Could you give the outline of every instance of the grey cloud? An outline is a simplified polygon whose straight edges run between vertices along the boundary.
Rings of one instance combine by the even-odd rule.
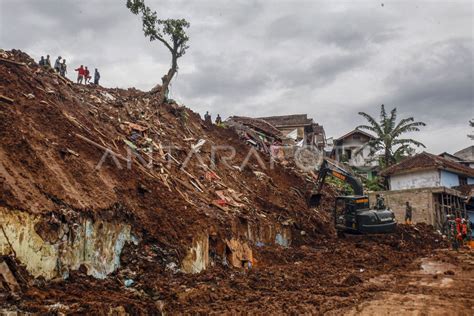
[[[265,88],[270,80],[268,75],[259,71],[251,57],[247,56],[241,56],[240,58],[229,61],[224,56],[210,56],[203,60],[205,61],[196,64],[196,69],[193,73],[181,75],[180,82],[180,91],[190,98],[197,97],[206,97],[220,95],[224,95],[228,98],[234,101],[242,101],[246,98],[256,95],[260,90]]]
[[[416,53],[409,59],[409,63],[404,65],[385,80],[388,87],[394,87],[392,94],[387,97],[388,101],[394,104],[410,107],[410,111],[425,119],[445,120],[453,115],[464,117],[474,114],[474,94],[473,89],[474,59],[474,45],[471,38],[460,38],[446,41],[432,43]]]
[[[278,17],[269,24],[266,30],[265,39],[273,45],[281,44],[288,41],[295,42],[304,41],[318,45],[331,45],[343,50],[364,50],[368,46],[372,44],[380,44],[387,41],[394,40],[399,35],[400,29],[396,27],[391,26],[390,22],[393,21],[393,17],[380,12],[377,14],[368,9],[357,10],[353,9],[343,10],[339,12],[333,12],[324,10],[320,10],[320,6],[316,3],[311,6],[305,6],[297,12]]]
[[[292,78],[285,84],[289,84],[293,87],[304,85],[309,85],[316,89],[329,84],[336,80],[339,75],[359,67],[363,67],[364,65],[369,59],[370,54],[368,52],[363,54],[358,53],[348,54],[336,54],[338,53],[329,54],[319,57],[312,61],[311,64],[297,71],[294,71],[290,74],[283,74],[286,77]]]

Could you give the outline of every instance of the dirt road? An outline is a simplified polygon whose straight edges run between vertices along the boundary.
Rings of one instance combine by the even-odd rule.
[[[384,285],[385,290],[380,292],[371,300],[362,302],[351,308],[332,311],[331,315],[341,314],[350,315],[474,315],[474,252],[470,251],[455,252],[447,250],[441,250],[432,257],[415,261],[420,268],[410,272],[397,272],[389,274],[385,274],[369,280],[370,283],[380,286]]]

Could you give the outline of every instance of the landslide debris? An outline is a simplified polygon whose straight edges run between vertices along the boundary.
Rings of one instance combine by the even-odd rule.
[[[0,307],[7,311],[17,310],[34,313],[111,314],[207,313],[211,312],[244,313],[321,313],[340,307],[351,306],[382,288],[367,284],[369,278],[389,271],[411,267],[413,260],[444,245],[428,226],[400,227],[394,235],[336,239],[329,214],[336,194],[327,186],[323,205],[318,209],[308,209],[303,194],[312,184],[310,176],[301,173],[289,163],[275,163],[273,168],[262,168],[255,156],[250,156],[248,164],[242,165],[253,147],[240,139],[232,129],[205,125],[197,113],[175,103],[157,104],[152,93],[131,89],[112,89],[89,85],[77,85],[56,75],[52,70],[41,68],[25,53],[15,50],[0,53],[0,117],[0,209],[39,217],[34,230],[43,239],[52,244],[74,238],[73,229],[64,232],[62,227],[74,227],[80,220],[122,222],[130,225],[138,244],[124,243],[120,256],[120,267],[102,280],[92,277],[87,264],[68,271],[67,278],[46,279],[42,277],[32,278],[12,253],[4,254],[21,287],[20,296],[0,295]],[[189,250],[203,236],[209,244],[207,269],[197,274],[184,273],[181,264],[190,254]],[[212,152],[215,145],[235,148],[235,156],[231,159],[226,151]],[[270,158],[263,153],[259,156],[266,166],[271,166]],[[194,251],[191,259],[197,262],[199,251]],[[241,261],[242,267],[235,267],[235,258]]]

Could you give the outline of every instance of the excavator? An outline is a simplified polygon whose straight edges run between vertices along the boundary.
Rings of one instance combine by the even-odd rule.
[[[319,168],[318,177],[314,189],[309,193],[308,203],[311,208],[319,205],[322,197],[321,191],[325,182],[326,177],[329,175],[339,179],[349,184],[354,191],[354,195],[346,196],[338,196],[336,199],[333,214],[335,226],[338,234],[345,233],[370,234],[393,233],[396,227],[396,222],[394,213],[388,209],[370,209],[368,196],[364,195],[363,186],[360,180],[336,164],[324,158]]]

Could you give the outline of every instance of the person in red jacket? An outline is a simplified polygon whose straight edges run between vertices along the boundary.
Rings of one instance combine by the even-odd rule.
[[[90,70],[89,72],[87,65],[84,70],[84,74],[85,84],[87,84],[91,78],[90,74]]]
[[[78,71],[77,83],[79,84],[83,82],[82,81],[84,77],[85,73],[85,70],[82,64],[79,68],[75,69],[75,71]]]

